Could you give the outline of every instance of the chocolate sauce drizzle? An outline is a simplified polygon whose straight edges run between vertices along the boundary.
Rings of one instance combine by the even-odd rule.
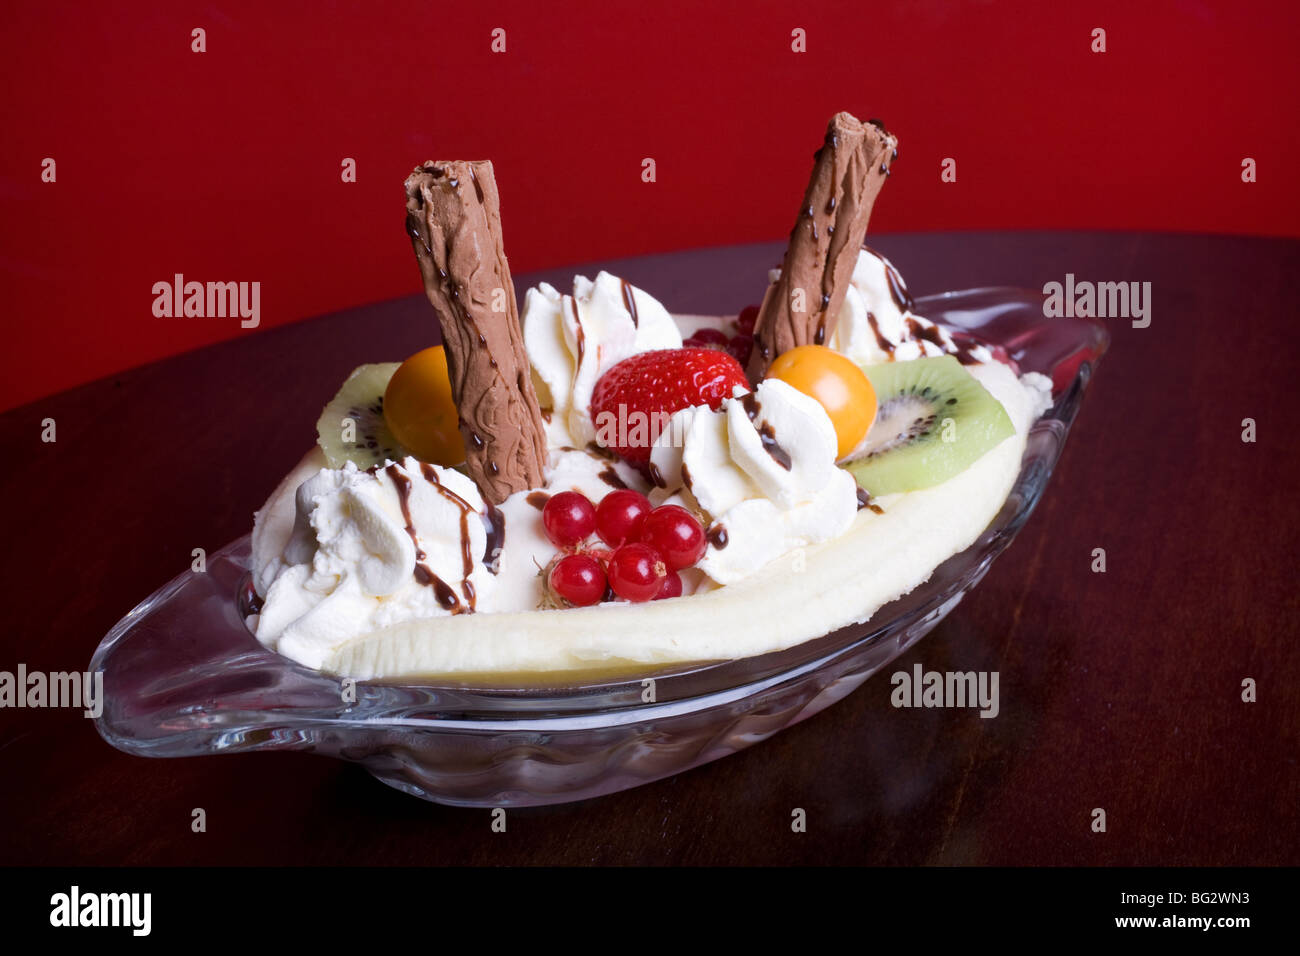
[[[460,511],[460,532],[463,570],[462,589],[466,599],[468,612],[474,612],[476,605],[475,592],[470,579],[473,567],[473,558],[468,523],[470,514],[477,514],[476,510],[464,499],[441,482],[433,465],[421,462],[421,473],[425,480],[434,486],[442,496],[455,505]]]
[[[585,449],[588,453],[610,461],[618,461],[618,456],[613,450],[603,446],[594,441],[586,444]],[[577,451],[578,449],[568,446],[563,446],[561,450],[568,451]]]
[[[792,460],[790,454],[778,443],[773,426],[768,422],[764,421],[761,425],[756,425],[763,448],[779,466],[788,471],[792,470]],[[761,405],[757,400],[753,392],[744,394],[741,399],[742,406],[751,422],[755,422],[761,410]]]
[[[889,298],[893,299],[900,312],[910,312],[915,304],[907,291],[907,287],[902,280],[902,276],[890,265],[885,265],[885,276],[889,281]]]
[[[876,514],[884,514],[883,508],[873,503],[870,495],[866,490],[859,486],[856,490],[857,504],[857,510],[869,509]]]
[[[780,467],[787,471],[792,470],[792,459],[788,452],[777,442],[773,426],[765,420],[759,428],[759,434],[764,449]]]
[[[618,474],[612,465],[607,465],[598,473],[598,477],[608,485],[616,489],[626,489],[628,486]]]
[[[891,361],[894,359],[894,346],[881,332],[876,318],[873,312],[867,311],[867,320],[872,330],[879,348],[888,354]]]
[[[422,245],[430,258],[432,259],[434,254],[431,247],[416,228],[409,226],[407,228],[408,233]],[[421,206],[423,203],[422,192],[420,195],[421,201]]]
[[[625,280],[620,279],[623,299],[632,321],[635,327],[639,327],[639,321],[632,286]]]
[[[539,490],[535,490],[528,493],[525,497],[525,501],[539,511],[543,510],[551,495],[547,492]]]
[[[718,523],[711,526],[707,532],[706,537],[709,543],[717,550],[721,550],[728,546],[729,540],[726,529],[722,524]]]
[[[905,321],[910,335],[915,339],[929,342],[944,352],[948,351],[938,326],[925,326],[909,316]]]
[[[889,263],[885,262],[884,257],[869,246],[864,244],[862,248],[874,257],[881,260],[885,267],[886,277],[889,284],[892,299],[901,312],[911,312],[914,307],[914,302],[907,289],[901,277]]]
[[[662,488],[666,488],[666,482],[659,468],[652,462],[647,462],[647,469],[651,482],[655,487]]]
[[[980,364],[980,360],[974,356],[973,351],[980,343],[966,335],[958,333],[951,336],[951,345],[946,343],[938,326],[925,326],[909,316],[906,320],[909,333],[913,339],[926,341],[938,347],[942,353],[953,354],[962,365],[971,365]]]
[[[495,575],[499,573],[500,558],[503,551],[505,536],[505,516],[495,505],[488,503],[486,510],[481,516],[484,523],[486,532],[485,549],[483,561],[489,572]]]
[[[887,265],[885,270],[889,284],[891,296],[901,312],[910,312],[914,306],[914,302],[907,290],[902,278],[893,267]]]
[[[410,511],[409,500],[412,484],[410,479],[400,471],[397,464],[387,466],[385,472],[392,482],[399,498],[400,507],[406,523],[405,530],[411,540],[415,550],[416,561],[413,573],[415,579],[421,586],[432,586],[439,604],[454,613],[462,613],[464,609],[454,590],[425,565],[421,563],[427,556],[421,547],[419,540],[414,528]]]
[[[967,333],[961,332],[951,332],[951,336],[956,347],[955,355],[961,365],[973,365],[980,364],[980,360],[974,356],[973,350],[981,344]]]
[[[577,354],[577,364],[581,366],[585,351],[585,333],[579,315],[576,299],[570,298],[576,334]]]
[[[905,319],[910,337],[915,340],[930,342],[946,354],[953,354],[962,365],[980,364],[980,360],[974,356],[973,351],[980,343],[964,333],[952,333],[952,345],[945,343],[941,332],[937,326],[924,326],[909,315]],[[901,312],[911,312],[915,304],[902,279],[895,269],[886,262],[885,270],[890,289],[891,297]],[[894,360],[895,347],[881,332],[875,315],[868,310],[867,319],[879,348],[888,354],[890,362]],[[883,256],[864,244],[863,249],[883,262]]]

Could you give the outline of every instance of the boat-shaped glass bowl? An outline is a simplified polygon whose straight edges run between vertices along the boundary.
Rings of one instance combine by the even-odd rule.
[[[676,774],[753,745],[846,696],[930,631],[977,584],[1028,519],[1047,484],[1095,366],[1108,345],[1108,333],[1093,319],[1044,317],[1041,293],[987,287],[918,299],[915,312],[1006,352],[1023,371],[1038,371],[1052,379],[1054,404],[1031,430],[1018,479],[1000,512],[974,545],[939,565],[927,582],[876,612],[872,619],[779,652],[739,660],[683,666],[620,680],[600,680],[550,687],[477,687],[451,683],[411,685],[360,682],[348,696],[338,679],[311,671],[261,646],[243,623],[251,593],[247,535],[208,558],[207,574],[183,573],[138,605],[101,641],[89,666],[104,672],[105,706],[96,726],[110,744],[133,755],[175,757],[267,750],[303,750],[359,763],[380,780],[409,794],[444,804],[498,807],[557,803],[598,796]]]

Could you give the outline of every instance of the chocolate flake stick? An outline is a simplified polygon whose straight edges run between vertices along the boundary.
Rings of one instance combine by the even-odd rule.
[[[545,435],[519,322],[516,299],[503,246],[498,195],[491,163],[486,161],[427,162],[406,178],[406,223],[424,282],[426,293],[438,316],[447,355],[450,380],[467,455],[467,471],[490,504],[499,504],[513,493],[543,485],[547,455]]]
[[[755,339],[748,370],[751,381],[760,381],[772,360],[784,352],[802,344],[824,344],[832,337],[865,233],[872,206],[888,174],[889,166],[896,154],[897,140],[877,121],[862,123],[847,112],[839,112],[829,121],[824,145],[815,153],[815,164],[783,262],[780,279],[767,290],[755,326]]]

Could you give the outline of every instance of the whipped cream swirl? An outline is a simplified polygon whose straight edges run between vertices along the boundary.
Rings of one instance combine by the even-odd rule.
[[[547,433],[549,447],[583,447],[597,439],[590,409],[593,389],[603,373],[622,360],[642,351],[678,348],[683,344],[680,330],[663,305],[652,296],[604,270],[593,281],[582,276],[575,276],[573,294],[566,296],[545,282],[527,291],[522,312],[523,335],[539,401],[548,418]]]
[[[486,506],[474,482],[459,472],[409,458],[365,472],[349,462],[342,469],[323,469],[297,488],[295,525],[284,550],[261,575],[272,579],[254,629],[261,642],[309,667],[318,668],[335,648],[358,634],[403,621],[474,611],[491,598],[494,587],[501,516]]]
[[[783,554],[839,536],[851,525],[857,510],[856,482],[850,474],[835,465],[837,441],[833,425],[820,403],[780,380],[765,380],[755,390],[724,401],[717,413],[702,405],[676,412],[650,457],[663,487],[650,495],[655,504],[670,500],[703,510],[710,520],[708,548],[698,567],[716,583],[725,585],[742,579]]]
[[[947,330],[913,312],[913,302],[901,276],[889,260],[865,246],[859,253],[833,335],[827,344],[860,365],[869,365],[956,353],[964,364],[982,364],[993,360],[992,354],[982,345],[957,343]],[[769,274],[773,283],[781,272],[778,268]]]

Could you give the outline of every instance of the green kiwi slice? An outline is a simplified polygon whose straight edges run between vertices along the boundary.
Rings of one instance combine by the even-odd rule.
[[[362,469],[390,460],[400,460],[409,454],[391,433],[383,415],[383,398],[390,379],[401,363],[364,364],[355,369],[345,381],[339,391],[323,410],[317,424],[318,443],[332,468],[340,468],[349,460]]]
[[[933,487],[956,475],[1015,432],[1013,424],[1003,406],[951,355],[863,367],[875,390],[878,403],[877,416],[855,458],[843,464],[872,497]]]

